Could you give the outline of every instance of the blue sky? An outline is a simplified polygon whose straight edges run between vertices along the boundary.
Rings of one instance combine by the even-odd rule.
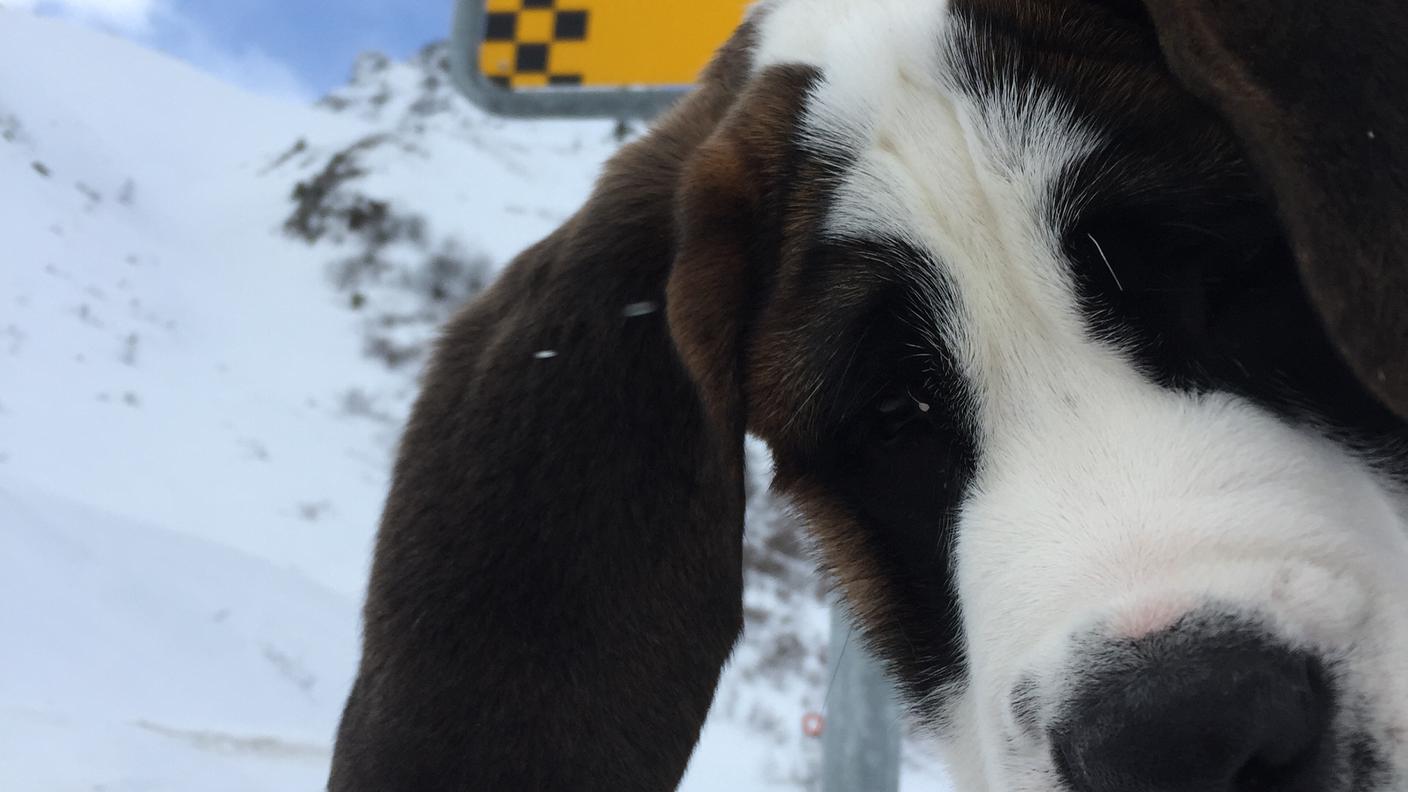
[[[455,0],[223,0],[0,0],[0,6],[25,8],[45,15],[60,16],[122,35],[189,62],[224,79],[262,93],[304,99],[315,98],[346,79],[357,52],[375,49],[403,58],[430,41],[447,37]]]

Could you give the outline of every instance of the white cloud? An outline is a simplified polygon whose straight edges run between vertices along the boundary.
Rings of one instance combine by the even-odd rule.
[[[301,102],[311,101],[316,94],[300,77],[293,67],[252,45],[232,46],[219,41],[203,26],[178,10],[173,0],[0,0],[0,8],[15,8],[43,15],[59,17],[111,31],[178,58],[216,77],[255,93]]]
[[[215,46],[205,37],[196,37],[188,40],[176,54],[209,74],[254,93],[297,102],[307,102],[315,98],[313,90],[304,82],[290,65],[256,48],[243,48],[231,52]]]
[[[301,79],[291,64],[274,57],[252,44],[238,44],[218,40],[209,27],[189,16],[171,10],[161,13],[154,44],[160,49],[183,60],[216,77],[255,93],[298,101],[311,101],[315,94]]]
[[[161,10],[162,0],[0,0],[0,6],[74,19],[87,23],[125,33],[141,35],[150,32],[155,17]]]

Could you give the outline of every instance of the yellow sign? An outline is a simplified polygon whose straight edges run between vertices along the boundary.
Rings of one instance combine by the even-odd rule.
[[[479,49],[479,67],[484,77],[504,88],[527,89],[554,86],[580,86],[600,88],[645,87],[671,87],[692,84],[713,53],[739,25],[751,0],[487,0],[484,38]]]

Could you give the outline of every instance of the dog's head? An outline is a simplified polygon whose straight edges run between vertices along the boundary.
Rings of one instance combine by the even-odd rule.
[[[1153,26],[1136,4],[897,0],[867,3],[779,0],[756,14],[751,84],[688,169],[682,192],[684,244],[670,287],[672,328],[707,395],[732,405],[775,452],[778,489],[792,498],[819,536],[825,562],[920,715],[953,743],[961,790],[1388,790],[1408,782],[1408,528],[1401,488],[1408,432],[1344,364],[1308,297],[1269,189],[1224,118],[1198,101],[1167,70]]]
[[[1393,400],[1382,349],[1353,334],[1382,331],[1408,311],[1399,257],[1348,261],[1373,229],[1324,229],[1363,198],[1341,168],[1296,178],[1320,122],[1303,95],[1280,127],[1247,110],[1247,84],[1201,75],[1216,26],[1156,24],[1131,0],[774,0],[763,3],[706,76],[705,88],[629,148],[588,207],[452,328],[400,462],[368,608],[368,659],[358,689],[415,722],[397,648],[438,607],[403,601],[445,553],[429,553],[424,525],[467,521],[470,548],[500,565],[482,567],[464,607],[443,621],[467,625],[451,645],[501,682],[572,691],[574,706],[611,714],[596,720],[603,745],[634,751],[670,722],[692,735],[702,710],[681,705],[655,713],[662,690],[706,703],[713,678],[696,680],[668,652],[726,653],[729,629],[693,632],[689,622],[737,606],[699,595],[700,585],[736,592],[736,556],[690,551],[722,535],[736,546],[738,438],[746,427],[771,445],[778,490],[794,500],[870,642],[888,662],[915,712],[948,745],[959,788],[966,792],[1387,792],[1408,785],[1408,427],[1375,394]],[[613,638],[555,653],[557,627],[497,641],[498,609],[519,608],[537,625],[598,626]],[[482,494],[506,486],[488,473],[450,474],[474,454],[520,473],[521,502]],[[671,778],[680,752],[640,749],[632,762],[656,764],[635,778]],[[609,547],[610,557],[568,566],[553,554]],[[508,695],[468,678],[462,696],[484,702]],[[613,302],[666,305],[665,317],[625,314]],[[1337,301],[1334,286],[1382,283]],[[532,595],[506,569],[536,574]],[[563,348],[552,360],[531,363],[532,350]]]

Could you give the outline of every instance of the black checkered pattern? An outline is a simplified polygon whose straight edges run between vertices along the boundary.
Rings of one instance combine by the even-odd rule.
[[[556,8],[558,0],[521,0],[520,9],[516,11],[494,11],[487,14],[485,33],[485,42],[510,43],[514,44],[514,54],[511,66],[512,74],[490,76],[490,80],[501,87],[509,88],[517,75],[545,75],[549,85],[560,86],[581,85],[581,74],[558,74],[549,72],[551,46],[555,43],[584,41],[589,33],[590,12],[586,10]],[[522,11],[553,11],[550,41],[524,41],[520,16]]]

